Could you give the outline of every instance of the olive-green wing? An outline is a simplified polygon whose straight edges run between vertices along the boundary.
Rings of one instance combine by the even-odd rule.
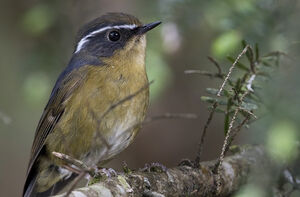
[[[71,97],[73,92],[82,84],[86,77],[87,69],[76,69],[65,75],[60,76],[62,79],[57,82],[54,88],[47,105],[46,106],[43,113],[38,125],[35,135],[32,148],[31,153],[30,159],[27,172],[27,177],[33,165],[38,157],[39,154],[44,145],[45,141],[47,137],[53,130],[64,112],[65,107],[68,101]]]

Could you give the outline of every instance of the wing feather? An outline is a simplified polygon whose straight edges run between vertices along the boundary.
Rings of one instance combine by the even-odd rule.
[[[31,152],[30,161],[28,166],[27,175],[28,175],[39,154],[43,147],[47,137],[53,130],[63,114],[67,101],[71,98],[72,94],[83,82],[85,78],[87,72],[82,69],[75,69],[68,74],[61,80],[57,82],[55,87],[52,93],[48,103],[45,108],[36,130],[32,148]]]

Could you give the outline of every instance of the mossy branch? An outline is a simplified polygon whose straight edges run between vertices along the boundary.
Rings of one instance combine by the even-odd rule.
[[[118,173],[117,176],[103,180],[87,187],[79,188],[71,192],[70,197],[83,196],[89,197],[112,196],[195,196],[204,197],[216,196],[216,184],[215,175],[213,171],[216,163],[215,159],[214,161],[202,162],[199,164],[199,168],[192,167],[195,165],[182,165],[162,171],[153,169],[149,172],[139,171],[128,173]],[[226,196],[238,190],[246,181],[252,169],[252,170],[257,169],[270,168],[272,164],[269,160],[263,147],[257,146],[245,146],[238,148],[234,155],[226,157],[225,158],[220,169],[221,187],[218,196]],[[61,197],[65,195],[63,194],[55,197]]]

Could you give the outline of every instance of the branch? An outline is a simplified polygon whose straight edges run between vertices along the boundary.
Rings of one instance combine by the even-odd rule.
[[[118,173],[117,177],[108,178],[98,183],[72,191],[69,197],[84,196],[90,197],[111,196],[175,196],[193,196],[206,197],[215,196],[214,191],[216,191],[216,183],[215,176],[213,170],[217,161],[211,161],[207,162],[201,162],[198,168],[194,168],[188,165],[175,167],[161,172],[154,171],[146,172],[139,171],[130,173]],[[238,152],[231,156],[225,157],[220,169],[220,180],[222,183],[220,187],[219,194],[221,196],[226,196],[232,193],[238,189],[245,183],[252,170],[259,168],[270,168],[271,162],[267,159],[267,155],[264,149],[259,146],[243,146]],[[62,197],[64,194],[56,196],[57,197]]]

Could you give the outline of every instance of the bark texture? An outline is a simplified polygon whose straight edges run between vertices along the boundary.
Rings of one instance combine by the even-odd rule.
[[[74,190],[70,195],[70,197],[100,197],[121,196],[119,197],[132,196],[160,197],[165,196],[197,196],[201,197],[220,196],[227,196],[235,191],[246,182],[248,176],[251,170],[258,169],[269,168],[271,163],[268,159],[264,149],[259,146],[245,146],[239,148],[233,155],[225,158],[222,164],[222,168],[220,172],[221,182],[221,187],[219,193],[216,195],[216,188],[215,175],[213,171],[216,161],[201,162],[199,169],[188,165],[182,165],[159,172],[154,169],[147,172],[139,171],[125,174],[120,172],[116,177],[109,178],[93,185]],[[61,197],[65,195],[59,195],[56,197]]]

